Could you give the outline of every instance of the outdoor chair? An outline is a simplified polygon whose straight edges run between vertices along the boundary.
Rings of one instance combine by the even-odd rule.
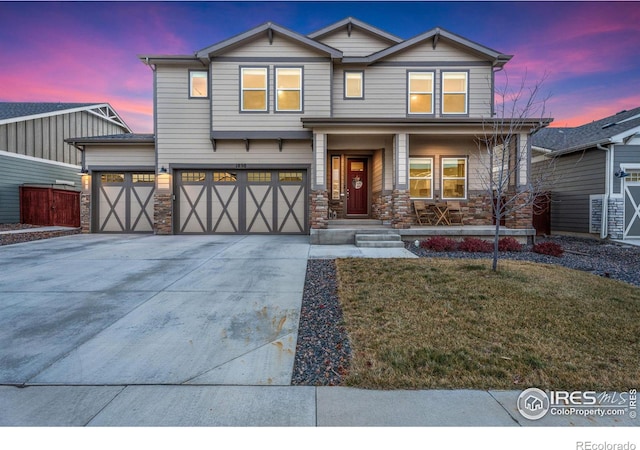
[[[464,225],[463,220],[463,215],[461,206],[459,201],[451,201],[447,202],[448,206],[449,215],[449,219],[451,224],[457,224]]]
[[[417,220],[420,225],[433,225],[435,218],[435,213],[428,207],[424,201],[416,200],[413,203],[416,216]]]

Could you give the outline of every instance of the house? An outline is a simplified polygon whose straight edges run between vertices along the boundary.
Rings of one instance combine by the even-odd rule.
[[[84,228],[94,232],[152,232],[160,234],[201,233],[275,233],[312,234],[312,241],[335,220],[367,219],[397,229],[411,228],[415,220],[411,205],[413,199],[462,201],[466,225],[491,225],[493,205],[477,175],[483,166],[476,137],[494,123],[494,76],[512,57],[437,27],[406,40],[350,17],[309,34],[304,35],[270,22],[187,55],[142,55],[138,58],[154,72],[154,136],[123,135],[69,140],[83,151],[87,174],[83,202],[87,210]],[[545,123],[532,119],[523,121],[511,150],[526,161],[530,156],[530,132]],[[531,231],[531,211],[507,217],[506,228]],[[527,164],[512,181],[513,193],[528,182]]]
[[[602,238],[623,239],[640,239],[640,107],[623,111],[614,115],[576,127],[568,128],[545,128],[533,135],[534,164],[545,164],[551,157],[554,167],[554,176],[549,188],[551,195],[551,230],[555,233],[577,233],[598,235]]]
[[[0,223],[20,223],[20,200],[19,187],[25,184],[43,185],[60,189],[80,189],[81,152],[64,140],[71,137],[100,135],[104,134],[130,132],[128,127],[111,107],[105,103],[44,103],[0,102]]]

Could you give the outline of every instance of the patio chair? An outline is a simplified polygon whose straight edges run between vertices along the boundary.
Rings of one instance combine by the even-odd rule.
[[[449,213],[449,219],[451,224],[457,224],[464,225],[463,220],[463,215],[461,206],[459,201],[447,201]]]
[[[435,214],[426,204],[426,202],[418,200],[415,200],[413,203],[416,216],[417,220],[420,225],[433,225],[435,218]]]

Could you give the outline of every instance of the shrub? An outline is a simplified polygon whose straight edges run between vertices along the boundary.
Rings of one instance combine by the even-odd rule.
[[[499,251],[504,252],[521,252],[523,245],[518,242],[515,238],[510,237],[507,237],[499,239],[498,246]]]
[[[536,244],[532,247],[532,251],[536,253],[558,257],[562,256],[564,252],[562,248],[559,244],[552,242],[544,242]]]
[[[459,244],[459,250],[468,252],[472,252],[489,253],[493,251],[493,243],[488,241],[476,238],[466,238]]]
[[[420,243],[421,248],[429,249],[436,252],[454,251],[458,248],[458,243],[453,239],[442,236],[433,236],[427,240]]]

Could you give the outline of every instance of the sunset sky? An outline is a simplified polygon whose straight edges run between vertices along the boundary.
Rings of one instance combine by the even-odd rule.
[[[497,76],[497,83],[504,83],[506,73],[511,83],[518,83],[525,72],[530,85],[547,75],[541,89],[549,96],[546,115],[555,118],[554,126],[575,126],[613,114],[621,110],[640,106],[640,2],[436,2],[424,1],[402,2],[241,2],[0,2],[0,101],[109,102],[135,132],[153,132],[152,71],[138,60],[138,54],[189,54],[268,21],[274,22],[305,35],[350,16],[406,39],[438,26],[494,49],[515,56]]]

